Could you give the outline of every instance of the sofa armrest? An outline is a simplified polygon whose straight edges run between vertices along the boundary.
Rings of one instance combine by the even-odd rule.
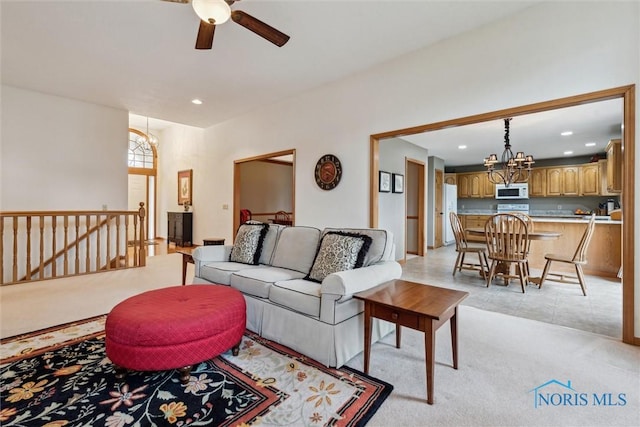
[[[192,256],[195,266],[195,278],[200,276],[199,272],[202,265],[212,262],[228,261],[233,246],[229,245],[209,245],[205,246],[199,246],[192,252]]]
[[[372,288],[387,281],[400,278],[402,273],[402,269],[399,263],[395,261],[384,261],[369,266],[330,274],[323,280],[321,288],[321,294],[334,294],[340,298]]]

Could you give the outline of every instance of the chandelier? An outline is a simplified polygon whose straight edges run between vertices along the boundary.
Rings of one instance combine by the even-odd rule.
[[[505,132],[504,136],[505,148],[502,154],[500,169],[495,169],[498,162],[497,154],[492,154],[488,157],[484,159],[484,165],[487,169],[488,179],[495,184],[503,184],[507,187],[514,182],[523,182],[528,180],[531,170],[531,166],[534,162],[533,156],[524,154],[523,152],[518,152],[514,157],[509,140],[509,123],[512,118],[504,118],[505,128]]]
[[[157,148],[159,143],[158,138],[154,135],[149,132],[149,119],[147,116],[146,121],[146,132],[145,136],[138,136],[136,140],[137,140],[138,143],[146,146],[147,145],[153,146]]]

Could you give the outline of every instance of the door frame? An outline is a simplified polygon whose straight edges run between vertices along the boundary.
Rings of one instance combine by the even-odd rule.
[[[379,144],[382,139],[395,138],[454,127],[551,110],[614,99],[623,99],[623,119],[624,127],[622,131],[623,149],[623,186],[622,201],[624,220],[622,228],[622,341],[629,344],[640,345],[640,337],[635,335],[634,327],[635,317],[635,268],[634,264],[635,256],[634,240],[635,230],[635,141],[636,111],[635,84],[546,101],[449,120],[379,133],[370,135],[370,192],[369,221],[370,227],[378,227],[378,196]]]
[[[292,223],[295,224],[295,188],[296,166],[296,150],[294,149],[287,150],[259,155],[234,161],[233,201],[232,211],[233,213],[233,228],[231,234],[235,240],[235,235],[240,225],[240,193],[241,165],[248,162],[255,161],[265,161],[277,157],[292,155],[292,193],[291,197],[292,203],[292,216],[291,214]]]
[[[417,183],[418,187],[417,191],[418,199],[416,203],[418,208],[417,245],[417,256],[424,256],[425,250],[425,233],[424,235],[425,209],[424,205],[425,199],[425,162],[416,159],[405,157],[405,196],[405,235],[404,239],[405,245],[405,260],[407,253],[408,230],[407,211],[409,190],[411,184],[408,179],[409,173],[409,165],[412,164],[416,165],[418,173]]]

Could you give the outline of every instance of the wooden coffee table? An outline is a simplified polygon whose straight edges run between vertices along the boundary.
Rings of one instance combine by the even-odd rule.
[[[425,333],[425,351],[427,398],[427,404],[433,404],[433,395],[435,334],[437,329],[450,320],[453,360],[453,368],[457,370],[458,364],[457,355],[457,310],[459,303],[467,297],[469,293],[460,291],[427,285],[401,280],[392,280],[367,291],[355,294],[354,298],[363,300],[365,304],[364,357],[364,372],[368,375],[371,346],[371,321],[373,316],[396,324],[396,347],[400,349],[401,339],[401,327],[405,326]]]
[[[192,255],[194,247],[187,247],[185,248],[181,247],[175,252],[182,254],[182,285],[184,286],[186,282],[186,276],[188,262],[194,264],[194,261]]]

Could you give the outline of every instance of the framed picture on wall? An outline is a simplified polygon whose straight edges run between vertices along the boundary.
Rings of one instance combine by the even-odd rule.
[[[392,188],[393,193],[403,193],[404,189],[404,175],[400,174],[395,174],[394,172],[392,182],[393,190]]]
[[[192,205],[192,169],[177,172],[178,174],[178,205]]]
[[[390,192],[391,190],[391,173],[383,171],[379,171],[379,192]]]

